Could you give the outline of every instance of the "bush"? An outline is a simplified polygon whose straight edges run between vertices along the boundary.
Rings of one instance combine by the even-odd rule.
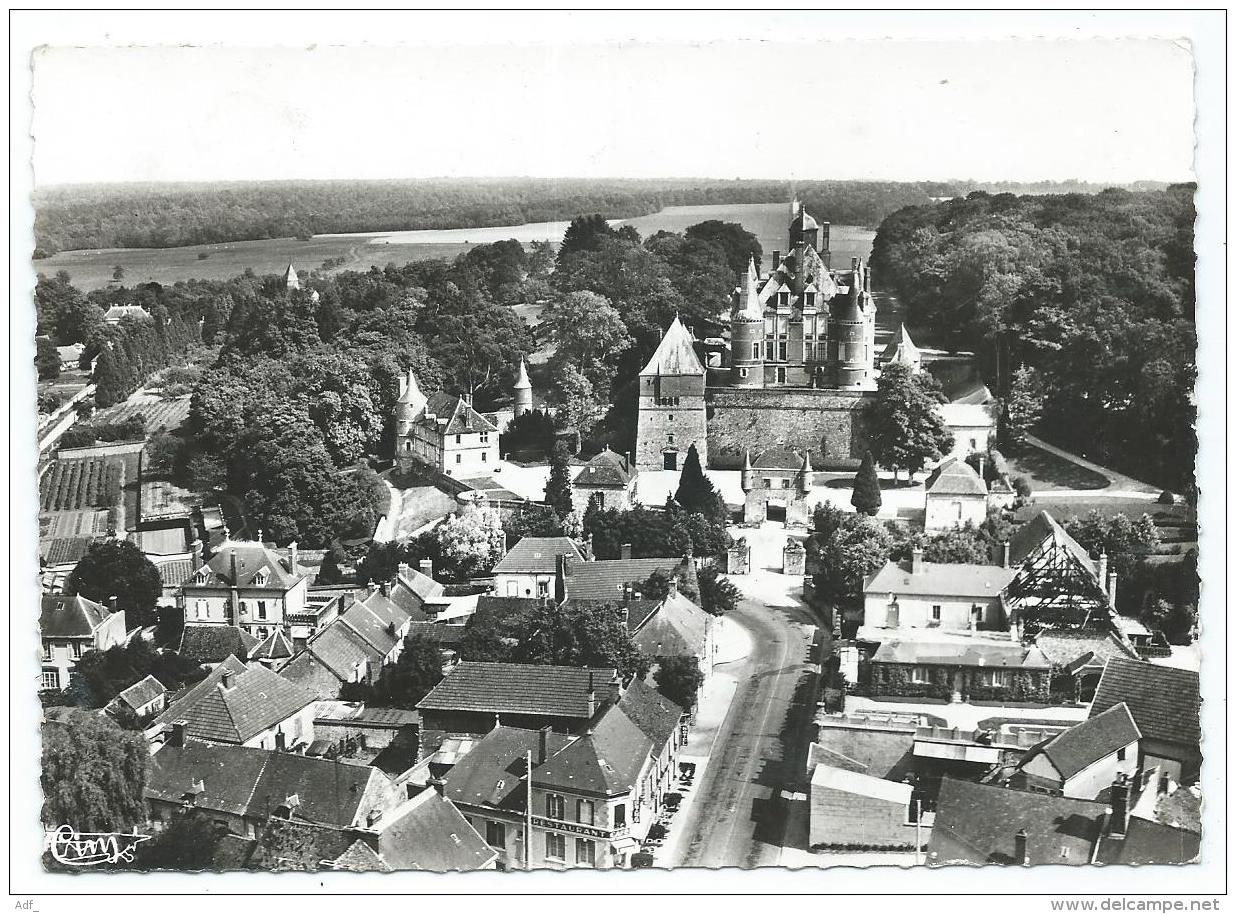
[[[94,430],[87,426],[69,428],[60,438],[59,443],[60,448],[73,448],[86,447],[94,444],[98,440]]]
[[[210,252],[198,252],[197,257],[198,260],[204,260],[210,257]]]
[[[1018,476],[1013,478],[1012,485],[1017,495],[1021,498],[1029,498],[1032,493],[1032,488],[1028,480],[1025,476]]]
[[[39,414],[50,414],[55,412],[62,404],[63,400],[59,393],[52,391],[38,395],[37,406]]]
[[[845,702],[845,694],[842,689],[830,688],[824,689],[824,703],[826,712],[831,713],[840,713],[844,712]]]
[[[1162,505],[1174,505],[1175,501],[1175,497],[1173,493],[1168,490],[1164,490],[1157,499],[1157,504]]]

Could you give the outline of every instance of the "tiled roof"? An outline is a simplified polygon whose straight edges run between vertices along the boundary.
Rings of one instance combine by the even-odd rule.
[[[679,593],[668,596],[651,618],[641,622],[633,637],[635,644],[648,656],[673,656],[684,655],[702,657],[705,652],[707,633],[711,618],[704,610]]]
[[[1067,667],[1088,653],[1103,662],[1114,656],[1138,660],[1136,653],[1122,642],[1111,632],[1090,630],[1064,631],[1044,630],[1035,635],[1035,643],[1054,666]]]
[[[883,642],[872,657],[872,663],[933,664],[993,668],[1024,669],[1047,669],[1051,666],[1041,652],[1032,647],[1028,650],[1019,643],[988,641],[951,641],[927,642],[890,639]]]
[[[332,699],[337,697],[342,683],[349,680],[335,674],[327,665],[308,651],[303,651],[279,669],[279,675],[321,699]]]
[[[636,784],[644,764],[653,748],[652,742],[629,717],[612,707],[593,728],[591,733],[575,741],[534,770],[533,783],[537,786],[610,796],[628,793]]]
[[[315,872],[322,868],[325,861],[336,859],[346,854],[354,838],[342,829],[317,826],[312,824],[282,819],[275,817],[267,824],[250,859],[249,868],[273,872]]]
[[[469,753],[455,764],[446,775],[445,796],[455,803],[523,811],[524,805],[526,754],[531,750],[535,760],[539,752],[540,731],[501,726],[484,735]],[[553,731],[546,733],[548,757],[557,754],[571,741],[571,737]]]
[[[281,628],[275,628],[267,637],[249,652],[249,659],[258,659],[277,660],[289,658],[294,654],[293,648]]]
[[[1100,680],[1090,712],[1092,718],[1122,701],[1126,704],[1143,737],[1194,746],[1200,744],[1200,702],[1199,679],[1197,672],[1167,667],[1142,661],[1112,658],[1107,664]]]
[[[571,600],[596,600],[610,602],[620,602],[623,596],[623,589],[626,584],[645,581],[654,571],[661,570],[671,571],[682,562],[681,558],[657,557],[590,561],[574,563],[569,569],[566,579],[566,599]]]
[[[424,410],[416,421],[428,425],[444,434],[454,434],[499,431],[496,427],[460,397],[442,392],[437,392],[429,396]],[[428,419],[432,415],[434,420]]]
[[[928,863],[939,865],[953,862],[1017,864],[1015,846],[1017,832],[1024,829],[1027,841],[1027,856],[1030,864],[1087,864],[1100,834],[1101,824],[1107,808],[1104,803],[1027,792],[958,780],[946,776],[941,781],[934,824],[928,847]]]
[[[342,871],[361,872],[391,872],[392,870],[383,860],[369,845],[358,839],[342,855],[328,862],[329,868]]]
[[[146,677],[119,693],[117,699],[132,709],[137,709],[156,699],[167,692],[166,688],[154,675],[147,675]]]
[[[966,462],[956,457],[950,457],[939,465],[928,477],[925,484],[925,489],[928,496],[972,496],[987,497],[987,491],[977,472]]]
[[[694,350],[691,334],[676,315],[674,320],[666,331],[652,357],[642,370],[640,375],[704,375],[705,371]]]
[[[909,561],[900,563],[889,561],[865,583],[864,593],[869,595],[892,594],[912,596],[946,596],[995,598],[1012,581],[1015,574],[1013,570],[994,565],[951,564],[922,562],[920,572],[912,573]]]
[[[40,633],[42,638],[90,638],[99,625],[111,616],[110,611],[99,604],[80,596],[47,595],[42,597],[40,619]]]
[[[319,632],[307,643],[305,652],[315,657],[343,681],[352,681],[357,669],[370,662],[380,663],[385,655],[372,646],[351,627],[337,619]]]
[[[234,657],[229,657],[209,674],[204,680],[188,690],[157,718],[155,723],[165,726],[182,719],[187,721],[186,735],[192,738],[225,743],[242,743],[287,719],[314,701],[316,697],[305,689],[261,666],[246,667]],[[225,690],[221,684],[225,674],[230,676],[232,685]]]
[[[617,672],[612,668],[584,668],[560,666],[465,661],[458,664],[417,706],[422,710],[450,710],[537,714],[588,719],[596,710],[589,707],[587,696],[591,684],[598,706],[606,700],[610,681]]]
[[[423,622],[412,622],[409,627],[409,636],[419,635],[437,644],[454,645],[461,641],[466,631],[466,624],[454,624]]]
[[[237,626],[207,623],[185,623],[182,633],[182,638],[178,653],[183,657],[199,664],[220,663],[232,655],[246,660],[251,652],[257,645],[257,640]]]
[[[680,722],[684,710],[636,677],[625,691],[616,708],[611,707],[606,713],[606,717],[616,712],[629,718],[653,743],[654,751],[659,752]]]
[[[540,537],[524,536],[495,566],[493,570],[494,575],[503,574],[532,573],[553,574],[557,569],[557,557],[563,555],[569,556],[575,563],[582,563],[583,557],[572,540],[567,537]]]
[[[575,478],[573,484],[577,487],[612,486],[624,487],[629,484],[633,476],[626,458],[615,453],[607,447],[587,462]]]
[[[195,797],[197,808],[242,816],[248,815],[255,790],[270,753],[264,750],[230,746],[213,745],[189,739],[181,749],[166,744],[151,757],[145,791],[147,798],[181,804],[193,790],[196,781],[205,789]]]
[[[434,872],[471,871],[484,868],[494,861],[497,854],[473,828],[450,800],[431,788],[423,791],[389,814],[381,826],[382,858],[393,871],[412,870]]]
[[[46,565],[59,565],[79,562],[84,557],[92,543],[96,542],[96,537],[91,536],[83,537],[58,537],[41,540],[41,557]]]
[[[1081,566],[1095,575],[1095,564],[1085,549],[1070,535],[1048,511],[1042,510],[1037,515],[1017,529],[1009,539],[1009,552],[1011,566],[1020,566],[1030,554],[1045,542],[1050,540],[1064,549],[1080,562]]]
[[[1195,861],[1200,853],[1201,835],[1195,832],[1131,816],[1123,839],[1114,839],[1108,836],[1101,841],[1095,863],[1106,864],[1142,865],[1149,864],[1183,864]]]
[[[1069,779],[1096,762],[1139,740],[1140,734],[1126,704],[1120,703],[1061,733],[1042,745],[1041,750],[1064,779]]]
[[[203,586],[229,586],[252,587],[263,586],[277,590],[288,590],[300,579],[288,571],[280,557],[261,543],[228,540],[222,543],[205,567],[209,577]],[[265,572],[267,579],[264,585],[255,584],[254,579],[260,572]],[[233,556],[235,558],[236,582],[232,578]]]
[[[172,558],[154,562],[165,588],[178,587],[190,579],[196,569],[195,562],[192,558]]]

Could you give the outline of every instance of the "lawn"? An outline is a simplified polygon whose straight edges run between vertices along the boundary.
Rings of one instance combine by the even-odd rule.
[[[1026,476],[1034,492],[1045,492],[1053,490],[1101,490],[1110,486],[1110,481],[1105,477],[1079,465],[1033,446],[1028,446],[1024,452],[1015,456],[1006,455],[1012,476]]]

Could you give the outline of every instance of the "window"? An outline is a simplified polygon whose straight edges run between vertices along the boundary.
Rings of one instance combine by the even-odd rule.
[[[458,433],[455,437],[455,443],[457,444],[461,444],[462,442],[462,435]]]
[[[561,820],[565,818],[565,800],[563,796],[552,794],[546,794],[546,817]]]
[[[789,302],[789,293],[786,291],[782,291],[778,293],[778,306],[788,306]]]
[[[480,438],[482,444],[489,444],[489,434],[490,433],[486,432],[481,433]]]
[[[667,434],[667,442],[670,446],[674,444],[674,434]]]
[[[787,342],[780,342],[778,345],[778,361],[787,361]]]
[[[1125,761],[1127,749],[1123,747],[1118,749],[1116,755],[1118,761]]]
[[[483,462],[487,462],[487,452],[482,452],[481,455],[481,461]]]
[[[70,642],[70,654],[72,659],[76,661],[81,659],[83,652],[83,646],[81,642],[77,641]]]
[[[518,586],[516,581],[508,581],[506,588],[507,592],[506,595],[510,597],[518,597]]]
[[[53,690],[59,689],[59,673],[55,670],[44,670],[41,676],[41,688]]]
[[[595,845],[593,841],[581,838],[577,838],[575,842],[576,858],[576,864],[580,865],[595,866]]]
[[[462,461],[462,455],[456,453],[455,458],[455,463],[459,465]]]
[[[410,440],[405,443],[405,452],[410,452],[412,449],[412,444]]]
[[[931,613],[931,617],[933,621],[940,621],[942,616],[942,606],[937,604],[932,606]]]
[[[486,842],[492,847],[505,849],[506,844],[506,838],[505,825],[498,822],[486,821]]]
[[[786,383],[786,369],[782,368],[778,368],[776,373],[778,383]]]
[[[264,586],[267,582],[267,576],[265,571],[258,571],[253,578],[253,584],[256,586]]]
[[[815,292],[805,292],[805,307],[815,307]]]
[[[565,860],[566,852],[566,847],[565,836],[558,834],[546,833],[546,848],[545,853],[547,858],[558,860]]]
[[[538,597],[548,596],[549,592],[549,584],[548,580],[537,580],[537,593]]]
[[[754,360],[759,360],[759,343],[753,343],[751,348],[752,348],[751,358]]]
[[[977,451],[977,438],[971,438],[969,446],[971,451]]]
[[[922,666],[913,666],[908,671],[908,677],[910,682],[918,684],[925,684],[930,681],[928,668]]]
[[[668,420],[666,421],[672,422],[673,420],[673,414],[668,414]]]
[[[780,480],[780,487],[783,489],[788,489],[790,486],[790,481],[787,477]]]
[[[740,377],[744,378],[748,377],[748,368],[740,368]]]
[[[982,685],[992,687],[1008,687],[1011,683],[1011,674],[1009,670],[986,669],[981,672],[981,681]]]
[[[267,620],[266,600],[257,600],[257,618],[260,620]]]
[[[591,825],[595,824],[595,805],[592,800],[577,800],[576,813],[576,821],[581,824],[587,825]]]
[[[208,604],[206,600],[195,600],[195,613],[197,619],[201,619],[208,618],[209,614],[208,608]]]
[[[616,804],[613,810],[613,825],[615,829],[626,826],[626,809],[625,804]]]
[[[52,658],[52,643],[48,641],[43,641],[43,657],[44,661],[50,661]]]

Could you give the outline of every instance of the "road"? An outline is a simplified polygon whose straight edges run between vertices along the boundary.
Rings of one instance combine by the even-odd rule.
[[[679,843],[680,859],[670,862],[672,866],[725,867],[777,866],[783,844],[806,847],[806,799],[788,800],[783,793],[802,794],[806,791],[805,761],[809,743],[809,722],[814,712],[817,677],[810,638],[816,621],[795,596],[802,581],[762,569],[736,580],[745,595],[739,607],[725,618],[749,630],[754,648],[746,658],[716,668],[736,677],[740,683],[730,709],[717,735],[707,771],[696,788],[699,792],[685,819],[675,825],[684,830]]]

